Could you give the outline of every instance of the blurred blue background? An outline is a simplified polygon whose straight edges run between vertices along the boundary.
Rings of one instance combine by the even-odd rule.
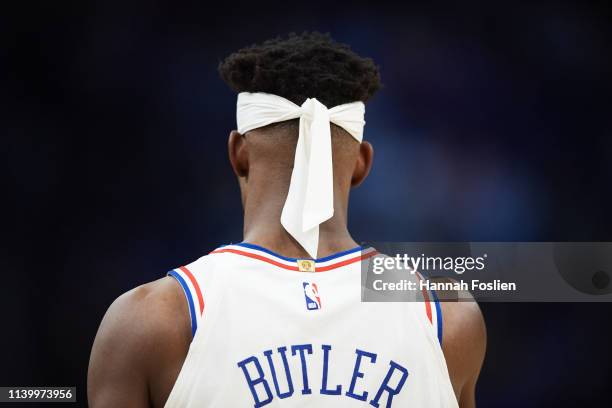
[[[124,291],[164,275],[167,270],[194,260],[221,244],[241,241],[242,217],[238,189],[226,155],[227,135],[235,126],[235,95],[219,80],[216,68],[221,59],[241,47],[292,31],[315,30],[326,32],[379,63],[384,87],[367,106],[365,138],[375,146],[375,163],[370,178],[352,194],[349,226],[356,240],[401,241],[612,241],[612,101],[612,13],[607,3],[461,2],[393,4],[346,2],[298,2],[209,4],[194,1],[110,2],[14,4],[1,18],[0,126],[5,174],[2,267],[5,275],[0,289],[3,330],[0,357],[0,385],[76,385],[83,405],[88,357],[97,326],[110,302]],[[482,304],[489,331],[488,354],[476,394],[481,407],[541,407],[610,406],[612,378],[612,304]]]

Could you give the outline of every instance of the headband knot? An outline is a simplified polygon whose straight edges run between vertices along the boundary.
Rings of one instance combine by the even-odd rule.
[[[274,123],[299,118],[299,134],[295,153],[294,166],[288,193],[281,215],[281,223],[285,229],[308,253],[313,258],[317,258],[319,235],[319,225],[332,217],[334,213],[332,148],[330,122],[346,130],[358,142],[362,142],[365,108],[363,102],[354,102],[337,106],[329,109],[315,98],[308,98],[299,106],[284,98],[273,94],[243,92],[238,95],[237,108],[237,121],[238,131],[243,134],[253,129]]]

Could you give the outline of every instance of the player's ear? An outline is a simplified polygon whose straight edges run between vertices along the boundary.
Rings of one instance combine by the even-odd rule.
[[[351,187],[355,187],[361,184],[365,180],[369,173],[372,165],[373,157],[373,147],[369,142],[365,141],[360,144],[358,157],[357,158],[353,172],[351,182]]]
[[[236,176],[240,178],[248,176],[249,165],[248,154],[248,150],[246,140],[242,134],[235,130],[231,130],[228,140],[228,150],[230,163]]]

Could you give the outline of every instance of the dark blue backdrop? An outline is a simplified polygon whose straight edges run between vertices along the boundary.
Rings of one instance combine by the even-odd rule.
[[[203,2],[151,2],[102,2],[48,3],[37,8],[25,3],[2,16],[0,97],[3,162],[8,179],[3,190],[5,241],[0,262],[4,274],[0,296],[3,330],[0,355],[0,385],[77,385],[83,403],[89,351],[98,323],[113,298],[136,285],[161,277],[168,269],[189,262],[222,243],[241,241],[242,221],[238,190],[226,157],[226,137],[234,125],[235,97],[218,78],[215,66],[234,49],[283,33],[314,29],[327,32],[379,63],[385,87],[367,107],[365,137],[375,146],[375,165],[369,180],[353,193],[349,224],[356,239],[388,241],[612,240],[611,192],[612,108],[611,12],[602,2],[555,5],[500,2],[396,5],[320,2],[232,5],[226,9]],[[488,353],[478,389],[478,401],[482,407],[608,406],[612,372],[610,304],[482,304],[489,331]]]

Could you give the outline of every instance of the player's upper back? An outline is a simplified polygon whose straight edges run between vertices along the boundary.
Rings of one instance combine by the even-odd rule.
[[[185,292],[194,336],[186,359],[166,406],[170,407],[201,406],[263,406],[269,404],[284,406],[402,406],[453,407],[457,405],[440,345],[441,319],[439,305],[418,303],[361,303],[361,265],[377,253],[372,249],[357,248],[316,260],[300,260],[283,257],[258,246],[243,243],[222,247],[189,265],[171,271]]]

